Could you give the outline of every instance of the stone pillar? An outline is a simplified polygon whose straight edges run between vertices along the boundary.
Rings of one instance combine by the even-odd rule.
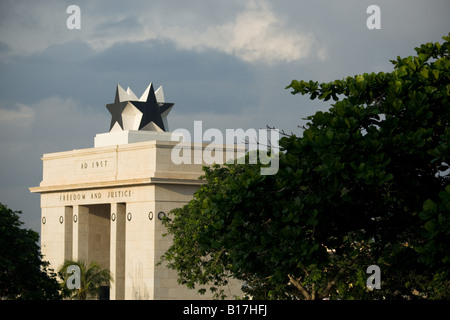
[[[126,228],[126,205],[123,203],[111,203],[111,230],[110,237],[111,235],[110,244],[110,270],[114,278],[114,281],[111,286],[110,297],[113,300],[121,300],[125,299],[125,250]]]
[[[89,216],[89,209],[85,206],[77,205],[73,207],[73,222],[74,220],[73,229],[73,260],[82,260],[86,263],[88,263],[88,254],[89,226],[88,222]]]
[[[64,260],[71,260],[73,257],[73,223],[74,225],[73,218],[73,206],[67,206],[65,207],[64,218]]]
[[[42,207],[42,215],[41,222],[42,220],[41,237],[41,250],[45,260],[50,262],[50,265],[56,272],[63,263],[66,255],[70,253],[66,251],[66,240],[68,236],[66,226],[66,221],[65,217],[69,207],[61,206],[57,207]]]

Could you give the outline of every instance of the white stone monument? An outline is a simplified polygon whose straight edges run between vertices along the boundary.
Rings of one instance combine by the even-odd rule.
[[[151,83],[139,100],[129,88],[125,91],[118,84],[114,103],[106,105],[112,116],[110,132],[96,135],[93,148],[53,153],[43,155],[43,179],[39,186],[30,188],[31,193],[41,193],[41,249],[45,260],[49,261],[53,269],[57,270],[65,259],[81,259],[88,263],[96,260],[102,267],[111,269],[114,279],[109,294],[110,299],[209,299],[211,295],[200,295],[195,291],[178,284],[176,272],[163,266],[157,266],[161,256],[170,245],[171,239],[163,236],[165,229],[160,220],[171,210],[187,203],[202,183],[198,178],[203,172],[198,160],[185,164],[175,165],[171,160],[171,150],[178,142],[172,141],[172,133],[167,132],[167,115],[173,107],[173,103],[165,103],[161,86],[155,93]],[[228,296],[241,295],[239,282],[224,288]],[[194,156],[196,148],[204,149],[204,143],[190,144]]]

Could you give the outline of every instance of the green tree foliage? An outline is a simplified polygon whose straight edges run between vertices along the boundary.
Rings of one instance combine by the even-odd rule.
[[[31,229],[24,229],[20,227],[24,224],[20,219],[19,215],[22,211],[13,211],[6,206],[0,203],[0,299],[31,299],[35,300],[52,299],[60,299],[59,291],[60,287],[57,280],[56,275],[53,271],[47,268],[50,263],[43,261],[38,243],[39,239],[39,234]]]
[[[179,281],[191,288],[200,287],[202,291],[209,286],[215,290],[232,276],[245,282],[243,290],[255,298],[288,299],[319,299],[327,297],[334,299],[450,299],[450,127],[450,80],[449,37],[444,37],[444,43],[428,43],[416,48],[417,55],[394,60],[394,71],[358,75],[326,83],[294,81],[288,86],[294,94],[310,95],[310,99],[335,100],[330,109],[310,116],[302,137],[290,136],[281,139],[280,167],[277,175],[259,175],[259,165],[237,164],[204,168],[206,182],[187,205],[174,211],[165,223],[174,242],[163,257],[169,267],[178,270]],[[381,270],[381,289],[369,290],[366,285],[368,265],[378,265]]]
[[[89,298],[98,297],[102,286],[109,286],[113,279],[111,272],[107,269],[101,267],[97,262],[93,261],[87,266],[84,261],[78,260],[65,260],[63,264],[58,271],[59,276],[63,279],[61,286],[65,297],[77,300],[85,300]],[[67,272],[67,268],[71,266],[78,266],[80,269],[80,288],[69,290],[67,284],[67,282],[72,274]]]

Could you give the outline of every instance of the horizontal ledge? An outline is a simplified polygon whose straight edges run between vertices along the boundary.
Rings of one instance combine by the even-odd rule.
[[[69,158],[75,155],[92,155],[101,154],[109,152],[111,153],[120,152],[136,149],[171,149],[176,146],[184,148],[199,149],[203,150],[207,147],[231,151],[235,152],[239,151],[243,152],[247,151],[245,145],[237,144],[219,144],[208,142],[190,142],[168,141],[151,140],[151,141],[136,142],[127,144],[109,145],[98,147],[93,147],[81,149],[76,149],[44,154],[41,158],[41,160],[48,160],[65,158]]]
[[[63,191],[72,190],[81,190],[94,189],[111,188],[137,186],[157,184],[165,184],[188,185],[201,185],[206,182],[201,180],[195,179],[179,179],[161,178],[157,178],[153,177],[153,178],[136,179],[102,182],[85,183],[65,185],[49,186],[30,187],[29,189],[31,193],[47,193]]]

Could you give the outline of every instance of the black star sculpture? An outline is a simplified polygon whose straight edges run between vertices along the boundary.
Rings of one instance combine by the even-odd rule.
[[[164,100],[161,86],[157,91],[156,95],[151,82],[139,100],[129,87],[126,91],[118,85],[116,91],[115,99],[114,103],[105,105],[112,115],[110,127],[110,131],[127,130],[165,131],[167,130],[164,123],[174,103],[166,103],[162,101],[158,101],[157,94],[160,99],[158,100]],[[125,125],[123,120],[124,111],[126,111],[128,117],[133,117],[131,124]],[[115,124],[117,123],[119,127]]]

